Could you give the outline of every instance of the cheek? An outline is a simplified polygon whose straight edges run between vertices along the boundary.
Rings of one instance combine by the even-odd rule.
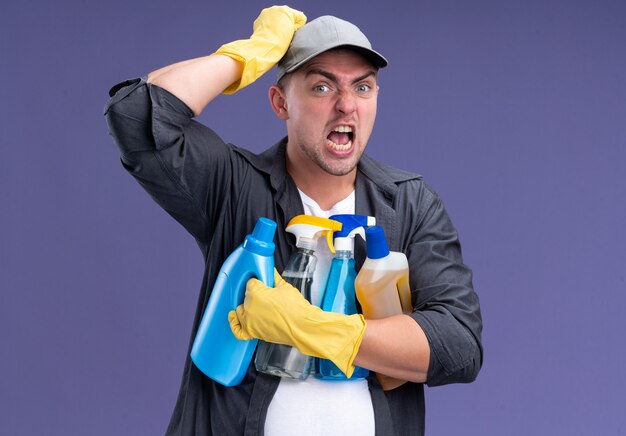
[[[327,119],[327,116],[322,106],[318,105],[308,104],[310,105],[302,105],[298,107],[296,113],[295,118],[299,124],[308,128],[318,128],[324,125]]]
[[[288,123],[291,128],[291,133],[307,143],[313,143],[318,141],[320,134],[323,130],[323,123],[319,120],[319,115],[311,111],[302,110],[296,112],[292,117],[291,113]]]
[[[364,123],[369,126],[369,130],[371,130],[376,117],[377,112],[377,108],[376,103],[369,103],[363,107],[361,113],[361,118]]]
[[[307,123],[313,116],[317,114],[317,111],[314,105],[301,103],[289,106],[289,117],[296,121],[300,123]]]
[[[377,107],[377,99],[372,99],[374,100],[370,102],[368,106],[369,106],[368,110],[372,118],[374,118],[376,117]]]

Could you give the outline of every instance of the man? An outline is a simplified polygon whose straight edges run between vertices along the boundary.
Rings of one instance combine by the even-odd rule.
[[[472,288],[470,271],[462,262],[458,238],[439,197],[418,176],[384,166],[363,155],[377,112],[378,70],[388,64],[355,25],[333,17],[321,17],[306,24],[306,16],[292,8],[277,6],[263,10],[254,24],[251,38],[225,44],[212,55],[175,64],[150,73],[147,78],[128,81],[115,86],[105,111],[111,134],[119,145],[124,166],[168,213],[181,223],[196,239],[205,257],[206,268],[193,330],[197,329],[220,266],[262,215],[274,219],[281,230],[292,217],[304,213],[326,216],[340,212],[375,216],[386,233],[391,250],[404,252],[409,258],[413,313],[376,320],[324,312],[308,303],[297,291],[276,276],[276,289],[268,288],[255,279],[248,283],[245,303],[228,315],[232,330],[239,339],[256,338],[295,346],[306,353],[333,360],[348,376],[356,365],[372,370],[369,379],[359,382],[325,382],[311,377],[302,383],[257,373],[252,364],[240,386],[224,387],[205,376],[187,358],[180,392],[167,435],[348,434],[369,435],[424,434],[424,382],[431,386],[474,380],[482,364],[481,321],[478,299]],[[252,82],[277,63],[279,82],[269,89],[270,104],[279,119],[285,121],[288,136],[260,156],[223,142],[215,132],[192,120],[220,93],[233,93]],[[281,272],[295,246],[280,229],[276,235],[276,268]],[[383,392],[373,372],[408,381],[395,389]],[[356,248],[357,263],[361,266],[364,256],[362,244]],[[267,314],[271,312],[285,314],[280,323]]]

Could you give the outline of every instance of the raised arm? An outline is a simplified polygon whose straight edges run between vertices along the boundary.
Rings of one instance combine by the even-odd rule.
[[[109,92],[111,98],[104,108],[110,134],[119,148],[124,167],[161,206],[190,232],[203,248],[211,236],[211,221],[226,198],[230,196],[229,188],[233,182],[232,149],[211,129],[193,120],[220,92],[232,93],[251,83],[277,63],[287,50],[295,31],[306,19],[303,14],[285,6],[276,6],[262,10],[254,25],[254,33],[249,39],[236,41],[223,45],[214,54],[173,64],[151,72],[146,80],[137,78],[115,85]]]
[[[176,96],[189,106],[196,116],[216,97],[223,92],[233,93],[253,82],[277,63],[286,52],[295,31],[307,21],[303,13],[285,6],[273,6],[263,10],[254,22],[253,33],[249,39],[234,41],[223,45],[212,55],[180,62],[151,72],[148,76],[148,82],[160,86]]]
[[[208,104],[228,87],[240,79],[243,68],[241,63],[227,56],[216,54],[185,61],[170,65],[152,72],[147,76],[147,81],[164,89],[175,95],[181,100],[198,116]]]

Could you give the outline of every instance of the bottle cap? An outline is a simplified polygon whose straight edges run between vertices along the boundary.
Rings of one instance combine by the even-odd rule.
[[[367,228],[365,232],[366,236],[366,241],[367,257],[371,259],[377,259],[385,257],[389,254],[389,250],[384,231],[381,226],[373,226],[368,228]]]
[[[275,246],[273,240],[277,224],[270,219],[261,217],[257,221],[251,234],[247,235],[242,246],[253,253],[265,256],[270,256],[274,254]]]
[[[252,233],[252,237],[258,240],[265,242],[272,242],[277,225],[274,221],[263,217],[258,219]]]
[[[354,252],[354,247],[353,249],[354,243],[353,238],[349,237],[335,237],[334,242],[335,250],[338,251],[347,251]]]

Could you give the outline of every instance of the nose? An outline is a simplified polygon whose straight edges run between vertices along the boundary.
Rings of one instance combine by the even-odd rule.
[[[354,95],[349,91],[344,90],[339,93],[336,103],[336,108],[338,112],[345,114],[349,114],[353,113],[356,109],[356,99]]]

